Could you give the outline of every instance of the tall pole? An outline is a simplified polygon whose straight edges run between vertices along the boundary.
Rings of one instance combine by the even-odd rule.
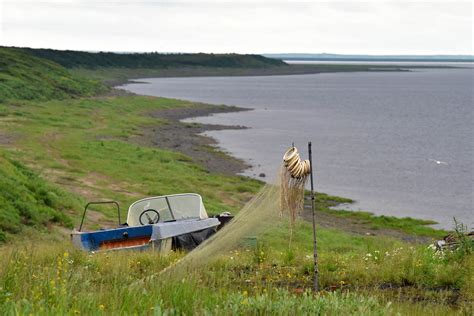
[[[313,274],[314,272],[314,284],[313,284],[315,292],[319,291],[319,277],[318,262],[317,247],[316,228],[315,205],[315,197],[313,177],[313,168],[312,155],[311,142],[308,142],[308,150],[310,165],[310,173],[311,195],[311,204],[312,214],[313,236],[313,245],[314,251],[313,255],[314,267]]]

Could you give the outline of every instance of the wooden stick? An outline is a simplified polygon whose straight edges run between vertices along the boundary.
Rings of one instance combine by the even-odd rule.
[[[312,217],[313,235],[313,244],[314,252],[313,256],[314,264],[314,271],[313,269],[314,277],[314,291],[317,292],[319,291],[319,274],[318,265],[317,242],[316,228],[315,205],[315,197],[313,177],[313,166],[312,157],[311,142],[308,142],[308,151],[310,164],[311,198]]]

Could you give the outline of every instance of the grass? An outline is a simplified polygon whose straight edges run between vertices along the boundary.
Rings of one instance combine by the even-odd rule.
[[[66,211],[79,206],[79,199],[51,184],[42,179],[36,174],[17,161],[13,161],[0,152],[0,190],[3,194],[0,194],[0,242],[7,240],[13,234],[20,232],[23,226],[35,227],[37,229],[42,229],[50,223],[54,223],[61,224],[67,227],[72,227],[72,222]]]
[[[145,196],[197,191],[203,196],[209,212],[213,214],[226,210],[235,211],[261,187],[260,182],[244,177],[222,175],[213,173],[194,163],[192,159],[179,153],[154,147],[139,145],[135,140],[141,136],[141,129],[148,126],[167,123],[147,116],[147,112],[176,107],[185,107],[196,106],[191,103],[174,100],[136,96],[72,100],[61,100],[37,103],[18,101],[12,106],[0,106],[6,114],[3,132],[7,134],[12,133],[16,135],[15,151],[10,152],[11,158],[21,161],[46,177],[68,188],[80,187],[89,199],[114,199],[126,206],[136,199]],[[115,216],[112,210],[104,209],[106,216]]]
[[[64,68],[53,62],[32,56],[19,49],[0,47],[0,102],[10,100],[39,100],[60,99],[83,96],[91,96],[106,89],[99,81],[93,80],[72,74]]]
[[[437,222],[429,220],[414,219],[409,217],[399,218],[392,216],[384,216],[386,215],[377,216],[369,212],[337,210],[324,208],[324,211],[334,216],[355,219],[363,223],[369,224],[370,227],[375,230],[380,229],[392,228],[412,235],[421,236],[426,236],[440,238],[448,233],[446,231],[432,228],[428,225],[436,224]]]
[[[472,287],[465,275],[472,275],[473,256],[466,256],[461,259],[452,253],[442,254],[434,252],[432,248],[422,245],[409,244],[393,238],[356,235],[342,232],[336,229],[324,229],[320,228],[318,238],[320,255],[321,273],[320,285],[324,288],[341,287],[376,287],[381,285],[398,288],[413,286],[421,288],[433,288],[460,289],[464,286]],[[312,234],[311,225],[306,222],[300,222],[294,230],[294,242],[291,246],[292,256],[288,256],[282,245],[288,245],[288,226],[282,226],[272,230],[262,238],[262,243],[270,249],[276,249],[283,252],[279,263],[290,263],[294,266],[298,266],[301,270],[294,269],[294,272],[302,278],[300,284],[308,287],[311,281],[309,273],[312,268]],[[303,279],[306,274],[308,279]]]
[[[53,314],[154,314],[158,315],[167,314],[173,315],[190,314],[239,314],[260,313],[271,314],[275,313],[287,314],[293,311],[307,312],[334,311],[344,313],[352,312],[380,314],[380,306],[376,300],[349,293],[329,293],[314,300],[311,294],[297,295],[285,290],[261,289],[260,293],[255,295],[246,290],[236,290],[225,286],[211,287],[209,282],[216,281],[214,275],[200,276],[195,272],[185,279],[145,278],[151,275],[155,275],[181,255],[162,257],[155,254],[135,253],[130,254],[114,253],[91,256],[75,251],[71,252],[65,248],[44,246],[40,249],[27,249],[10,253],[8,262],[1,268],[2,286],[0,293],[0,311],[5,315],[18,313]],[[229,282],[233,276],[226,275],[222,281]]]
[[[310,230],[307,223],[300,222],[294,241],[294,258],[288,261],[287,244],[288,229],[281,227],[272,233],[272,237],[264,236],[259,240],[264,246],[239,248],[218,258],[210,265],[181,273],[160,274],[162,270],[182,257],[183,253],[173,253],[167,256],[146,252],[114,252],[90,254],[71,248],[68,243],[46,244],[41,243],[0,249],[0,312],[5,315],[14,314],[155,314],[196,314],[203,315],[256,314],[260,315],[317,314],[333,315],[346,314],[365,315],[406,314],[468,314],[472,312],[473,286],[472,276],[473,256],[459,256],[455,253],[438,254],[424,246],[412,246],[390,238],[355,237],[349,233],[333,230],[320,229],[320,284],[323,290],[316,295],[311,292],[311,271]]]

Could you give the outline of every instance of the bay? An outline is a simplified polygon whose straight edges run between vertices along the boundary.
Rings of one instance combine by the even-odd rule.
[[[415,69],[410,72],[378,72],[332,73],[308,75],[246,77],[211,77],[139,79],[140,83],[128,84],[120,87],[139,94],[159,96],[217,104],[234,105],[254,109],[246,112],[228,113],[190,119],[196,122],[231,125],[245,125],[248,129],[213,131],[206,134],[216,139],[223,150],[254,165],[244,174],[255,177],[264,172],[267,177],[259,179],[273,182],[283,153],[293,142],[306,157],[306,143],[312,140],[317,191],[353,198],[357,202],[348,208],[393,216],[432,219],[440,223],[437,227],[452,228],[453,217],[472,228],[474,224],[473,186],[474,182],[473,82],[474,68],[462,69]]]

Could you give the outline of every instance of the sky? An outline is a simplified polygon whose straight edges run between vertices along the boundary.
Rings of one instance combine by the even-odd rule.
[[[0,0],[0,45],[12,46],[97,51],[146,52],[267,53],[327,53],[350,54],[473,54],[473,2],[452,0],[372,1],[310,1],[186,0]]]

